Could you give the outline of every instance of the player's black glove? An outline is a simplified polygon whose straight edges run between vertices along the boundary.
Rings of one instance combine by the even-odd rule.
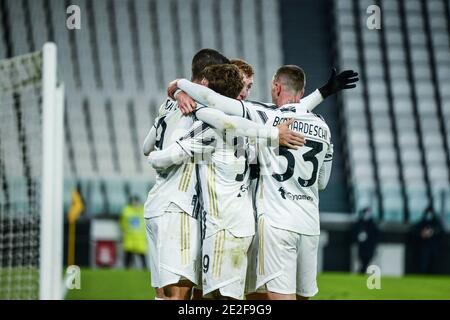
[[[325,98],[340,91],[344,89],[348,89],[355,88],[356,84],[359,80],[358,73],[351,70],[346,70],[336,75],[336,68],[333,68],[332,73],[327,83],[319,89],[320,93],[322,94],[323,98]]]

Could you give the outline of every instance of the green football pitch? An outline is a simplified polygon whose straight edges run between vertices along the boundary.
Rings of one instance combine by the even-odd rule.
[[[398,299],[402,300],[419,299],[443,299],[450,300],[450,276],[406,276],[401,278],[381,277],[381,289],[367,289],[367,283],[368,275],[357,275],[345,273],[323,273],[318,276],[319,294],[313,299],[362,300]],[[127,300],[140,299],[146,300],[154,298],[154,290],[149,286],[150,276],[148,272],[131,270],[97,270],[81,269],[81,288],[67,291],[66,299],[121,299]]]

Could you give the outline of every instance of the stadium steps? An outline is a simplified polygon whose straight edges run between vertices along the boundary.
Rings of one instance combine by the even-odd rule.
[[[2,58],[10,58],[14,55],[13,48],[13,41],[11,31],[11,24],[9,10],[9,6],[7,1],[1,1],[0,4],[1,19],[2,23],[1,26],[2,28],[3,56]]]
[[[427,2],[422,0],[421,3],[422,15],[426,38],[426,45],[428,52],[429,64],[431,73],[431,77],[433,89],[433,98],[437,108],[437,117],[439,124],[439,133],[442,138],[442,145],[445,156],[445,163],[448,169],[450,166],[450,152],[449,141],[446,132],[446,126],[443,108],[442,96],[440,86],[440,82],[438,78],[438,65],[436,61],[436,52],[440,49],[439,40],[433,42],[432,30],[433,26],[431,21],[431,11],[434,17],[440,8],[436,6],[437,2]],[[440,30],[445,25],[437,25],[434,31],[435,34],[438,34]],[[447,170],[448,180],[450,183],[450,170]]]
[[[381,194],[380,181],[379,163],[376,158],[377,154],[376,145],[376,125],[374,122],[374,106],[369,96],[370,84],[368,73],[368,61],[370,58],[366,56],[367,51],[364,50],[365,34],[364,32],[363,34],[364,22],[359,19],[361,10],[364,6],[358,1],[353,1],[353,14],[355,18],[354,30],[356,37],[356,49],[358,53],[359,71],[361,81],[360,84],[362,88],[363,103],[363,107],[365,111],[366,119],[366,125],[368,132],[368,139],[371,155],[370,160],[373,170],[373,174],[375,185],[374,191],[377,207],[376,209],[382,218],[384,212],[383,199]]]
[[[118,26],[116,25],[116,21],[120,21],[120,19],[117,19],[115,6],[113,0],[108,0],[106,6],[108,17],[108,27],[110,31],[110,39],[112,51],[112,56],[113,60],[112,61],[116,83],[116,90],[124,90],[124,82],[122,68],[121,53],[119,45]]]
[[[407,12],[406,1],[400,0],[399,3],[399,10],[401,22],[401,30],[403,34],[403,47],[405,51],[406,64],[407,68],[407,78],[410,85],[410,94],[415,124],[415,130],[417,133],[418,145],[420,152],[420,163],[423,168],[426,195],[428,203],[432,203],[432,197],[429,174],[429,168],[426,160],[424,140],[424,133],[419,112],[418,94],[416,90],[417,80],[413,72],[414,65],[413,61],[414,50],[412,44],[412,37],[408,29],[412,27],[418,28],[420,21],[410,18]]]
[[[415,221],[419,219],[425,207],[431,203],[438,209],[450,210],[449,205],[443,207],[440,203],[449,203],[448,192],[450,184],[447,153],[449,136],[448,127],[449,121],[447,85],[449,78],[450,62],[448,32],[448,20],[445,15],[446,1],[401,0],[377,2],[382,8],[382,31],[365,28],[366,8],[373,3],[369,1],[338,0],[335,8],[338,43],[341,63],[346,69],[358,63],[358,52],[355,47],[357,31],[362,33],[362,49],[364,58],[371,63],[366,65],[368,108],[376,128],[373,141],[376,161],[379,165],[379,181],[386,221]],[[367,103],[356,89],[343,95],[344,109],[347,120],[346,126],[352,182],[356,197],[355,210],[364,205],[371,205],[370,195],[376,188],[376,180],[373,174],[373,164],[366,161],[371,158],[368,148],[370,131],[367,126],[362,126],[357,123],[367,121],[367,112],[360,113],[357,107]],[[361,25],[359,31],[354,28],[357,23]]]
[[[139,26],[137,20],[136,6],[136,2],[132,1],[127,1],[127,9],[129,17],[130,32],[131,36],[131,41],[133,52],[133,58],[135,69],[135,76],[136,88],[139,92],[144,90],[144,78],[142,70],[143,69],[142,62],[141,49],[141,45],[139,35]]]
[[[401,168],[404,168],[402,158],[400,155],[400,141],[399,130],[395,116],[395,111],[392,84],[392,80],[390,71],[391,65],[388,57],[386,31],[383,27],[380,31],[380,41],[383,70],[383,80],[386,84],[387,101],[389,112],[389,117],[391,124],[391,126],[396,167],[399,168],[398,172],[398,176],[400,187],[399,193],[401,197],[401,205],[396,200],[396,195],[392,196],[386,196],[391,193],[387,191],[385,198],[385,210],[384,215],[391,215],[397,212],[401,212],[405,213],[401,217],[401,221],[406,221],[410,211],[406,192],[404,172]],[[377,1],[377,5],[381,7],[381,1]],[[394,220],[391,216],[390,220]]]
[[[118,154],[118,149],[116,136],[114,123],[113,118],[112,104],[111,100],[108,99],[105,104],[106,115],[107,115],[108,126],[107,126],[109,134],[109,141],[111,146],[114,171],[117,173],[121,171],[120,166]]]
[[[330,75],[333,66],[332,45],[330,38],[332,27],[330,20],[330,9],[332,3],[327,1],[303,2],[292,0],[279,2],[281,15],[280,17],[282,40],[284,64],[296,64],[303,68],[306,74],[306,95],[326,82]],[[342,132],[338,112],[338,106],[334,97],[330,97],[313,111],[322,115],[330,127],[334,148],[333,170],[328,187],[320,193],[320,210],[330,212],[350,212],[350,189],[347,183],[346,160],[343,153]]]
[[[94,172],[98,172],[99,170],[98,159],[96,150],[94,137],[93,130],[92,115],[91,117],[90,105],[89,101],[85,98],[84,97],[82,104],[82,112],[84,116],[84,123],[87,135],[89,145],[91,160],[93,167]]]

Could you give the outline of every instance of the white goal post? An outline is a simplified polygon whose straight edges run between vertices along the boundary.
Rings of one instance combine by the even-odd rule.
[[[41,215],[40,242],[40,272],[39,299],[62,299],[62,291],[63,235],[63,167],[64,133],[64,86],[58,85],[57,76],[57,46],[53,43],[46,43],[43,48],[42,95],[42,128],[43,132],[42,149]]]
[[[0,253],[0,299],[63,299],[63,161],[64,139],[64,87],[57,79],[57,46],[53,43],[46,43],[40,51],[30,53],[0,60]]]

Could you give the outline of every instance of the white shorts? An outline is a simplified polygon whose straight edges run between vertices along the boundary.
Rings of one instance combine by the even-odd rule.
[[[199,283],[201,273],[200,264],[200,241],[199,224],[197,220],[181,210],[177,212],[173,211],[165,212],[163,215],[151,218],[146,218],[147,237],[149,245],[149,251],[152,286],[158,288],[177,283],[181,280],[188,280],[195,284]]]
[[[257,229],[255,235],[253,238],[251,243],[247,254],[248,262],[246,277],[245,290],[245,294],[253,293],[256,292],[256,283],[257,279],[256,272],[257,265],[258,245],[258,238]]]
[[[243,299],[247,266],[247,255],[250,244],[252,240],[253,236],[247,237],[236,237],[226,230],[221,230],[213,235],[204,239],[202,250],[203,257],[202,261],[203,279],[203,295],[209,298],[208,294],[218,289],[222,296],[230,297],[236,299]]]
[[[268,291],[283,294],[296,294],[305,297],[311,297],[318,293],[318,289],[316,280],[317,274],[317,257],[319,240],[319,236],[312,236],[304,235],[294,232],[273,227],[266,221],[262,215],[258,220],[258,232],[259,240],[257,266],[257,284],[258,292],[263,292]]]

